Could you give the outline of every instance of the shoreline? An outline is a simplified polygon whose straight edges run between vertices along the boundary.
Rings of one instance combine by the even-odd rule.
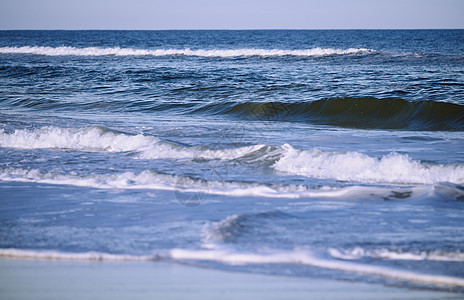
[[[0,295],[6,299],[97,299],[101,298],[120,299],[218,299],[309,299],[389,299],[462,299],[462,294],[456,293],[425,290],[417,290],[386,286],[378,284],[300,277],[279,276],[234,272],[189,266],[185,264],[175,264],[166,262],[126,261],[92,261],[44,260],[0,257]]]

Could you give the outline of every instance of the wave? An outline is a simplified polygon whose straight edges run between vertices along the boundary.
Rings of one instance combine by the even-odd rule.
[[[23,129],[18,129],[9,133],[0,128],[0,147],[19,149],[50,149],[73,150],[95,152],[135,152],[139,154],[137,158],[146,159],[170,158],[177,159],[219,159],[226,160],[235,159],[261,149],[264,145],[257,145],[228,149],[217,150],[201,147],[190,147],[180,146],[172,143],[164,142],[154,136],[138,134],[134,135],[119,132],[98,126],[83,128],[64,128],[49,126],[33,130]]]
[[[218,175],[215,180],[207,180],[178,175],[171,175],[159,173],[151,170],[145,170],[138,173],[128,172],[113,174],[87,175],[78,175],[50,172],[43,172],[37,169],[3,168],[0,172],[0,181],[9,182],[25,182],[95,188],[102,189],[151,189],[195,194],[204,199],[208,194],[241,197],[247,196],[258,197],[288,199],[313,198],[365,199],[378,198],[384,199],[407,198],[419,198],[454,199],[459,200],[464,198],[464,187],[449,183],[438,183],[416,187],[394,187],[352,186],[339,187],[327,186],[315,186],[287,184],[261,184],[252,182],[234,181],[228,181],[225,174],[223,179]]]
[[[431,261],[445,261],[464,262],[464,253],[460,252],[445,252],[436,250],[430,251],[405,251],[385,249],[366,250],[360,247],[358,247],[351,249],[341,249],[343,250],[332,248],[328,249],[329,254],[333,257],[346,260],[356,260],[367,257],[389,260],[405,260],[422,261],[426,260]]]
[[[451,164],[447,165],[437,164],[427,164],[416,160],[412,160],[408,155],[393,153],[384,156],[380,158],[372,157],[362,153],[356,152],[325,152],[317,149],[301,150],[286,144],[282,146],[281,158],[273,165],[274,169],[286,174],[299,175],[313,178],[328,179],[334,179],[342,181],[365,183],[394,184],[431,184],[441,182],[448,182],[461,185],[464,184],[464,165],[460,164]]]
[[[464,286],[464,278],[438,275],[431,275],[379,266],[361,264],[336,260],[323,259],[315,256],[309,251],[302,250],[284,251],[267,251],[267,253],[250,253],[219,249],[217,250],[194,250],[174,249],[169,252],[169,257],[178,260],[189,260],[212,261],[220,262],[230,264],[289,264],[304,265],[322,268],[377,276],[418,283],[451,286]]]
[[[296,50],[274,49],[256,49],[252,48],[236,49],[214,49],[206,50],[204,49],[192,50],[188,48],[184,49],[144,49],[122,48],[117,47],[109,48],[88,47],[80,48],[66,46],[60,47],[26,46],[21,47],[0,47],[0,54],[28,54],[52,56],[186,56],[209,57],[231,58],[236,57],[279,57],[286,56],[309,57],[313,57],[333,55],[342,55],[365,54],[375,52],[374,50],[362,48],[337,49],[329,48],[317,48]]]
[[[361,264],[336,260],[321,259],[307,250],[279,251],[275,251],[269,250],[264,253],[251,253],[220,249],[214,250],[198,250],[174,249],[163,251],[150,256],[142,256],[113,254],[96,252],[74,253],[70,253],[46,250],[27,250],[7,248],[8,249],[0,249],[0,257],[39,259],[64,260],[133,261],[154,261],[167,260],[182,261],[187,260],[212,261],[235,265],[258,264],[286,264],[303,265],[315,267],[376,276],[417,283],[445,286],[464,287],[464,278],[440,275],[434,275],[424,274],[416,272],[371,265]]]
[[[136,135],[130,135],[121,133],[97,126],[85,128],[64,128],[49,126],[32,130],[18,129],[11,133],[7,133],[2,128],[0,131],[0,147],[5,147],[19,149],[57,149],[72,150],[93,151],[120,152],[140,150],[152,147],[159,143],[159,139],[150,136]]]
[[[229,216],[222,220],[205,225],[202,232],[202,248],[214,248],[217,242],[224,243],[234,242],[239,237],[242,232],[247,230],[247,223],[261,220],[259,219],[271,220],[292,218],[292,215],[278,211],[271,211],[249,214],[235,215]]]
[[[366,129],[393,129],[447,131],[464,131],[464,106],[452,103],[429,101],[409,101],[402,99],[379,99],[371,97],[357,98],[331,98],[305,102],[250,102],[238,103],[234,102],[209,104],[197,109],[195,112],[204,112],[216,114],[234,115],[250,119],[277,121],[295,121],[326,125]]]
[[[178,175],[171,175],[163,174],[150,170],[145,170],[138,173],[128,172],[113,174],[89,175],[78,175],[50,172],[43,172],[37,169],[4,168],[0,170],[0,181],[9,182],[25,182],[95,188],[102,189],[151,189],[198,194],[202,198],[206,198],[208,194],[241,197],[247,196],[258,197],[288,199],[313,198],[322,199],[322,198],[363,199],[379,198],[384,199],[411,198],[453,199],[460,200],[464,199],[464,187],[449,183],[438,183],[415,187],[394,187],[352,186],[339,187],[329,186],[315,186],[284,184],[261,184],[252,182],[228,181],[225,174],[223,179],[218,175],[216,180],[207,180]]]
[[[145,103],[133,102],[128,103],[116,102],[87,103],[76,105],[76,110],[85,107],[92,109],[96,107],[124,112],[164,112],[168,111],[178,114],[220,115],[229,116],[247,121],[251,120],[277,122],[302,122],[317,125],[324,125],[348,128],[369,129],[386,129],[420,131],[464,131],[464,105],[446,102],[439,102],[426,100],[410,101],[399,98],[385,98],[363,97],[358,98],[345,97],[341,98],[329,98],[311,101],[285,102],[281,101],[267,102],[249,102],[216,101],[208,104],[194,103],[161,103],[149,101]],[[57,108],[71,108],[75,104],[63,103],[47,100],[22,99],[24,100],[13,101],[14,106],[28,109],[36,106],[46,110],[53,110]]]
[[[154,136],[141,134],[133,135],[110,130],[102,127],[95,126],[86,128],[74,128],[44,127],[36,129],[18,129],[12,132],[6,132],[0,128],[0,147],[19,149],[48,149],[107,152],[117,152],[130,155],[135,159],[159,159],[216,160],[220,163],[233,160],[237,163],[249,164],[266,162],[273,170],[284,175],[297,175],[311,178],[328,179],[350,182],[373,184],[436,184],[442,182],[447,182],[460,185],[464,184],[464,164],[440,164],[426,163],[411,159],[408,155],[395,153],[391,153],[379,158],[358,152],[334,152],[311,149],[302,150],[295,148],[288,144],[280,146],[254,145],[223,149],[213,149],[206,147],[179,145],[163,141]],[[145,176],[138,174],[131,173],[130,177]],[[46,175],[42,174],[40,180],[49,179]],[[113,181],[113,177],[108,177],[105,182]],[[12,176],[2,176],[8,178]]]
[[[183,193],[202,194],[198,196],[205,199],[208,194],[232,196],[247,196],[290,199],[305,198],[327,198],[365,195],[386,197],[392,193],[391,189],[356,187],[313,187],[301,185],[263,184],[235,181],[225,181],[218,176],[218,180],[206,180],[193,178],[185,176],[161,174],[151,170],[145,170],[139,173],[128,172],[116,174],[94,175],[84,176],[50,172],[42,172],[37,169],[0,168],[0,181],[11,182],[26,182],[96,188],[103,189],[152,189],[178,192]]]

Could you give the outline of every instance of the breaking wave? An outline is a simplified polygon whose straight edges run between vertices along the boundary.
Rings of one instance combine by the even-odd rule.
[[[420,261],[424,260],[433,261],[445,261],[464,262],[464,253],[460,252],[445,252],[436,250],[430,251],[405,251],[385,249],[366,250],[360,247],[358,247],[351,249],[337,249],[331,248],[327,250],[332,257],[347,260],[357,260],[366,257],[389,260],[407,260]]]
[[[149,159],[165,158],[216,159],[234,159],[250,153],[263,147],[263,145],[258,145],[229,149],[217,150],[201,147],[183,147],[172,143],[164,142],[154,136],[138,134],[139,135],[132,135],[111,130],[102,127],[96,126],[84,128],[63,128],[51,126],[46,126],[35,130],[21,129],[8,133],[0,128],[0,147],[20,149],[54,149],[105,152],[135,152],[139,154],[138,158]]]
[[[280,158],[273,166],[275,170],[288,174],[299,175],[313,178],[332,179],[343,181],[365,183],[414,184],[431,184],[441,182],[448,182],[462,185],[464,182],[464,165],[460,164],[451,164],[447,165],[437,164],[428,164],[415,160],[411,159],[408,155],[393,153],[384,156],[380,158],[372,157],[362,153],[356,152],[325,152],[317,149],[301,150],[285,144]]]
[[[122,48],[117,47],[107,48],[90,47],[80,48],[64,46],[60,47],[26,46],[21,47],[0,47],[0,54],[28,54],[52,56],[186,56],[231,58],[232,57],[276,57],[287,56],[310,57],[333,55],[362,54],[374,52],[374,50],[362,48],[337,49],[329,48],[318,48],[295,50],[273,49],[212,49],[208,50],[202,49],[192,50],[188,48],[184,49],[144,49]]]
[[[19,129],[12,132],[6,132],[0,129],[0,147],[19,149],[47,149],[110,152],[117,152],[132,155],[134,159],[195,159],[216,160],[226,162],[232,160],[245,164],[249,164],[255,161],[265,162],[275,171],[285,175],[298,175],[311,178],[330,179],[348,182],[386,184],[434,184],[442,182],[447,182],[459,185],[464,185],[464,164],[439,164],[427,163],[415,160],[404,154],[392,153],[379,158],[358,152],[337,152],[323,151],[316,149],[298,149],[286,144],[280,146],[254,145],[223,149],[213,149],[205,147],[179,145],[163,141],[154,136],[141,134],[133,135],[114,131],[101,127],[75,128],[43,127],[36,129]],[[134,177],[139,177],[141,173],[130,175]],[[249,161],[249,156],[253,156],[253,160]]]
[[[299,185],[261,184],[236,181],[212,180],[206,180],[177,175],[173,175],[161,174],[150,170],[146,170],[139,173],[128,172],[116,174],[96,175],[89,175],[85,176],[50,172],[42,172],[36,169],[21,169],[7,168],[5,169],[0,169],[0,181],[11,182],[29,182],[60,185],[65,185],[106,189],[152,189],[172,191],[187,193],[204,194],[204,198],[208,194],[235,196],[252,196],[274,198],[285,198],[289,199],[319,197],[317,198],[334,197],[338,197],[361,194],[365,192],[365,188],[359,187],[347,187],[343,188],[327,187],[311,187]],[[372,195],[376,195],[387,196],[391,193],[391,189],[377,189],[373,188],[369,190]]]

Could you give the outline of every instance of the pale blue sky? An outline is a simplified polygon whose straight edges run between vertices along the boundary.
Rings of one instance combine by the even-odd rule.
[[[464,28],[464,0],[293,0],[149,0],[0,0],[0,29],[170,29],[346,29],[451,28]]]

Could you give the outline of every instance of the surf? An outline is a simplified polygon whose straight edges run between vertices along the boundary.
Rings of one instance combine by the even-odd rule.
[[[65,128],[53,126],[47,126],[42,128],[32,129],[17,129],[13,131],[6,131],[0,128],[0,147],[23,150],[49,149],[56,151],[74,151],[112,153],[119,153],[129,159],[144,160],[170,159],[175,160],[203,160],[213,162],[212,166],[218,167],[231,163],[246,166],[258,165],[267,166],[277,174],[282,176],[293,175],[303,176],[309,178],[329,179],[343,182],[369,184],[411,184],[415,185],[432,184],[444,182],[460,185],[464,185],[464,165],[458,163],[440,164],[415,160],[407,155],[394,152],[378,157],[354,151],[341,152],[329,151],[323,151],[316,148],[304,149],[299,149],[287,144],[277,145],[255,144],[217,149],[204,146],[195,146],[183,145],[163,140],[152,135],[142,134],[132,134],[115,131],[99,126],[92,126],[80,128]]]
[[[39,46],[24,46],[20,47],[0,47],[0,54],[25,54],[51,56],[152,56],[156,57],[169,56],[187,56],[228,58],[239,57],[280,57],[284,56],[313,57],[333,55],[342,55],[365,54],[374,52],[374,50],[363,48],[351,48],[345,49],[323,48],[316,47],[316,48],[293,50],[281,49],[265,49],[253,48],[231,49],[193,49],[188,48],[182,49],[142,49],[111,47],[107,48],[93,47],[86,47],[80,48],[68,46],[57,47]]]

